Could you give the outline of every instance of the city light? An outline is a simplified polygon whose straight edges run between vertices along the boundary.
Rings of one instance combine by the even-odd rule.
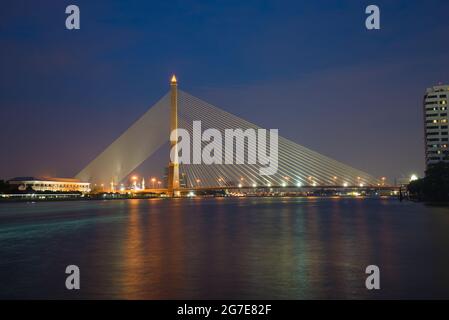
[[[295,185],[297,185],[297,187],[301,187],[302,183],[301,185],[301,182],[299,182]]]
[[[410,182],[418,180],[418,176],[416,174],[412,174],[410,178]]]
[[[254,188],[258,187],[257,186],[257,184],[253,183],[252,186]]]
[[[238,186],[240,188],[242,188],[242,184],[239,183]]]
[[[348,187],[348,183],[346,182],[344,182],[343,185],[343,187]]]
[[[195,197],[195,193],[192,191],[191,191],[186,195],[189,197]]]

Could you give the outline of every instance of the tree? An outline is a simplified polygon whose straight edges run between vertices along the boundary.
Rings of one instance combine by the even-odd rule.
[[[419,200],[430,201],[449,201],[449,163],[440,162],[429,166],[425,173],[425,177],[412,182],[408,185],[408,190],[411,197]]]

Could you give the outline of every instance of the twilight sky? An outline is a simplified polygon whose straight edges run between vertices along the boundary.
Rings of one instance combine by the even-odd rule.
[[[181,89],[263,127],[279,129],[282,136],[376,176],[399,177],[424,171],[424,151],[422,113],[422,98],[426,88],[440,82],[449,84],[449,4],[448,0],[410,1],[338,1],[334,0],[294,1],[231,0],[223,1],[120,1],[2,0],[0,15],[0,142],[1,146],[0,178],[29,175],[73,176],[124,131],[167,91],[171,73],[177,74]],[[65,7],[70,4],[79,5],[81,12],[81,30],[71,31],[65,29]],[[381,31],[368,31],[365,27],[365,6],[377,4],[381,11]],[[147,164],[140,173],[146,175],[160,174],[162,168]]]

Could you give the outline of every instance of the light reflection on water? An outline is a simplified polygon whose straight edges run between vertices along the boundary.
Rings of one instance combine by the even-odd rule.
[[[289,299],[334,298],[449,298],[449,208],[383,199],[366,199],[239,198],[235,199],[169,199],[30,203],[0,204],[0,298],[111,298],[146,299],[285,298]],[[81,290],[76,292],[65,290],[65,266],[75,264],[81,268]],[[377,264],[381,270],[381,290],[374,292],[365,289],[365,267],[370,264]]]

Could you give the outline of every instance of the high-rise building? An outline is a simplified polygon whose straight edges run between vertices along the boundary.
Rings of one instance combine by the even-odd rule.
[[[425,136],[426,166],[437,163],[441,161],[449,162],[449,147],[448,111],[449,85],[438,85],[427,89],[424,98],[424,128]]]

